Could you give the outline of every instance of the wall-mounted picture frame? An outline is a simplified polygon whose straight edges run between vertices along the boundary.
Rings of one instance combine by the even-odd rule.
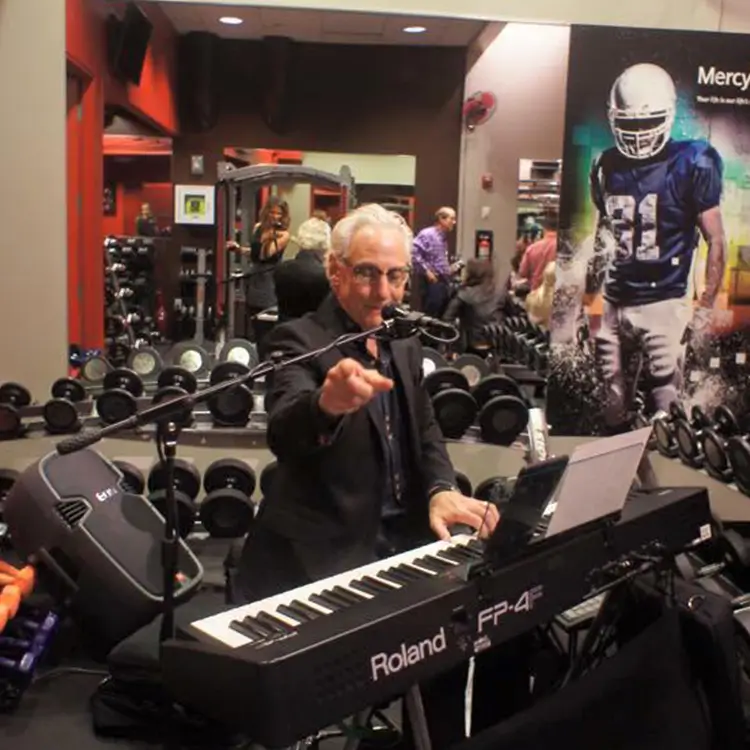
[[[199,185],[176,185],[174,194],[175,200],[175,208],[174,212],[176,224],[188,225],[209,226],[215,224],[215,187]]]

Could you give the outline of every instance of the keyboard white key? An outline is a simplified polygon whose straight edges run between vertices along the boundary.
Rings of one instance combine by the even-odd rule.
[[[234,629],[232,623],[256,616],[260,613],[267,613],[292,628],[298,627],[301,623],[285,614],[277,612],[277,607],[299,601],[322,616],[332,614],[333,610],[317,601],[310,601],[310,597],[338,587],[360,597],[371,598],[370,594],[358,588],[351,588],[349,584],[366,576],[374,578],[382,585],[389,585],[396,591],[402,584],[383,579],[379,574],[397,565],[408,564],[430,575],[438,575],[435,571],[414,561],[425,556],[433,556],[455,545],[463,545],[474,539],[471,535],[461,534],[453,537],[450,542],[440,541],[363,566],[247,605],[242,606],[193,622],[192,627],[231,648],[238,648],[252,643],[255,639]],[[440,557],[443,563],[459,567],[460,563]]]

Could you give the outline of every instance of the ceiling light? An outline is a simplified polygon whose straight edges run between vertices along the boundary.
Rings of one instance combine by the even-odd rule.
[[[219,19],[220,23],[228,25],[238,25],[243,23],[243,19],[238,17],[230,16],[224,16]]]
[[[403,28],[403,32],[413,34],[417,34],[426,32],[426,27],[422,26],[408,26]]]

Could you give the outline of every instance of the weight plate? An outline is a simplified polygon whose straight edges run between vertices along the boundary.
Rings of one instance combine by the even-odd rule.
[[[201,484],[201,475],[197,468],[191,463],[182,459],[174,459],[174,487],[190,499],[195,500],[200,492]],[[148,477],[147,486],[150,493],[166,489],[166,473],[162,463],[157,463],[152,467]]]
[[[96,400],[96,407],[97,413],[103,423],[111,425],[129,418],[137,411],[137,401],[133,394],[123,389],[115,388],[103,392]]]
[[[436,393],[432,398],[432,404],[436,419],[445,438],[455,440],[460,439],[472,425],[476,417],[478,407],[472,395],[467,391],[454,388],[450,388]]]
[[[720,405],[714,410],[713,420],[718,431],[722,434],[728,436],[735,435],[740,432],[739,422],[731,409],[725,405]]]
[[[701,428],[709,425],[710,421],[702,407],[702,406],[696,404],[691,407],[691,421],[694,427]]]
[[[510,446],[527,427],[529,415],[528,408],[523,400],[515,396],[509,395],[500,395],[490,399],[482,408],[479,415],[479,423],[481,436],[483,441],[494,445]]]
[[[670,423],[668,417],[660,417],[654,420],[654,433],[656,437],[656,442],[657,450],[663,455],[667,457],[673,457],[675,453],[676,448]]]
[[[734,480],[740,490],[746,495],[750,495],[750,445],[744,438],[738,437],[731,437],[727,444],[727,452],[731,468],[734,476]]]
[[[104,379],[103,386],[105,390],[118,389],[125,391],[129,393],[136,398],[141,396],[143,392],[143,384],[141,379],[138,374],[127,368],[118,368],[107,373]]]
[[[481,380],[489,374],[489,367],[485,359],[477,355],[471,354],[465,354],[458,357],[453,364],[454,368],[462,372],[466,377],[470,387],[476,387]]]
[[[115,460],[111,463],[122,473],[122,485],[123,491],[133,494],[140,495],[144,493],[146,485],[143,473],[136,467],[132,464],[128,462],[120,460]]]
[[[680,457],[692,461],[696,460],[700,454],[698,442],[694,431],[689,423],[685,420],[677,420],[674,425],[674,432]]]
[[[77,431],[81,425],[78,413],[74,403],[64,398],[53,398],[46,403],[43,408],[43,416],[47,430],[53,434],[63,434]]]
[[[170,364],[184,368],[198,377],[207,373],[210,367],[210,362],[208,354],[203,348],[196,344],[188,342],[182,342],[175,345],[169,352],[168,359]]]
[[[514,483],[511,479],[503,477],[491,477],[481,482],[476,488],[474,493],[474,497],[485,502],[490,502],[497,505],[507,502],[511,498]]]
[[[678,401],[674,401],[670,404],[669,411],[672,420],[675,421],[682,419],[683,420],[687,420],[687,415],[685,410],[682,404]]]
[[[203,479],[204,490],[207,495],[218,490],[227,489],[237,490],[248,497],[253,494],[256,484],[255,471],[246,463],[238,459],[229,458],[216,460],[206,469]]]
[[[255,507],[249,497],[239,490],[228,488],[215,490],[206,496],[200,505],[199,514],[202,525],[212,538],[228,539],[243,537],[249,530],[254,519]]]
[[[223,345],[219,355],[220,362],[235,362],[244,365],[249,368],[255,368],[259,363],[259,359],[256,347],[253,343],[242,339],[231,339]]]
[[[199,384],[195,375],[182,367],[174,366],[170,366],[163,370],[159,375],[157,383],[158,388],[163,388],[171,386],[176,386],[183,389],[189,393],[195,393]]]
[[[143,378],[151,378],[161,371],[163,367],[161,356],[156,350],[150,347],[146,347],[132,351],[129,356],[127,362],[127,366],[136,373]]]
[[[152,398],[152,405],[155,405],[183,398],[189,395],[187,391],[177,386],[167,386],[159,388]],[[188,406],[181,408],[175,407],[176,411],[165,417],[180,427],[185,428],[189,427],[193,421],[193,414],[192,407]]]
[[[422,365],[423,375],[426,376],[432,373],[436,370],[448,367],[447,361],[441,353],[434,349],[427,347],[423,347],[423,354]]]
[[[425,376],[423,380],[423,384],[428,394],[433,397],[438,393],[444,390],[453,389],[463,390],[469,393],[469,384],[466,376],[458,370],[451,368],[440,368]]]
[[[174,495],[177,508],[177,531],[179,536],[184,539],[190,534],[194,527],[196,518],[196,507],[194,502],[182,491],[175,489]],[[157,490],[149,495],[149,500],[155,509],[166,519],[166,503],[167,499],[166,490]]]
[[[262,469],[259,480],[259,484],[263,498],[267,498],[271,491],[275,475],[278,469],[278,465],[277,461],[272,461]]]
[[[19,409],[30,405],[31,401],[31,396],[29,391],[22,385],[13,382],[9,382],[0,386],[0,403],[12,405]]]
[[[18,409],[10,404],[0,404],[0,439],[5,440],[19,437],[23,434],[22,423]]]
[[[208,409],[218,426],[242,426],[246,425],[254,404],[253,394],[246,385],[240,383],[208,399]]]
[[[494,374],[486,377],[473,389],[473,395],[480,409],[491,400],[498,396],[512,396],[523,401],[523,394],[519,385],[514,379],[506,375],[500,374]]]
[[[86,400],[86,391],[83,385],[77,380],[70,378],[60,378],[52,385],[51,392],[52,397],[56,399],[66,399],[74,403]]]
[[[99,383],[103,381],[107,373],[112,369],[110,363],[103,357],[95,356],[88,359],[81,367],[81,374],[84,379],[92,383]]]
[[[702,435],[701,439],[705,465],[706,470],[713,476],[721,481],[726,481],[730,478],[731,474],[724,438],[712,430],[706,430]]]
[[[215,366],[212,370],[210,378],[210,385],[215,385],[222,382],[247,375],[250,371],[248,367],[238,362],[224,362]]]
[[[455,471],[456,484],[460,492],[467,497],[472,497],[473,490],[471,482],[466,474],[462,472]]]

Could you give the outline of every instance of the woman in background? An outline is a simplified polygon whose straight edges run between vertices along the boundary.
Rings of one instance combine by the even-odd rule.
[[[544,269],[542,279],[542,284],[536,289],[530,292],[525,300],[525,305],[529,319],[533,323],[540,325],[543,329],[548,329],[549,325],[555,291],[556,271],[556,261],[548,262]]]
[[[483,354],[492,346],[491,338],[487,335],[486,326],[500,320],[505,301],[505,290],[496,286],[493,266],[490,260],[473,258],[467,262],[464,281],[456,295],[450,300],[443,316],[446,321],[459,320],[461,350]]]

